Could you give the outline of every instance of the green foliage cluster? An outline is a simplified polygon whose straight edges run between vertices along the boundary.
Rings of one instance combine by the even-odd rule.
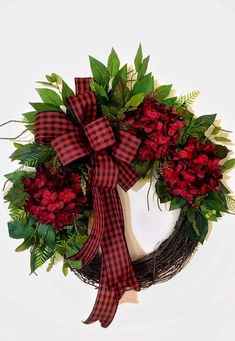
[[[135,68],[128,70],[127,64],[120,66],[120,61],[116,51],[112,48],[111,52],[108,58],[107,66],[102,63],[93,57],[89,56],[93,78],[90,83],[90,87],[95,93],[101,104],[101,109],[103,114],[108,116],[113,122],[120,120],[126,112],[134,110],[141,104],[147,94],[151,94],[154,90],[154,79],[151,73],[146,73],[147,71],[149,60],[149,56],[143,58],[142,47],[140,45],[136,54],[134,62]]]
[[[30,259],[31,273],[48,261],[47,271],[51,270],[57,259],[63,260],[62,272],[66,275],[69,268],[81,269],[82,264],[80,260],[75,261],[68,259],[79,251],[82,247],[87,239],[87,232],[88,220],[91,215],[91,211],[86,211],[81,214],[76,221],[60,230],[56,230],[50,225],[38,223],[35,218],[24,210],[24,205],[27,199],[28,194],[24,191],[23,180],[26,177],[35,177],[35,171],[25,170],[20,169],[5,175],[6,179],[11,182],[11,187],[4,197],[9,204],[9,210],[11,219],[8,224],[9,237],[16,239],[23,239],[23,242],[16,248],[16,252],[21,252],[30,249]],[[35,156],[35,160],[45,163],[48,158],[48,153],[36,148],[45,147],[34,144],[30,145],[17,146],[17,150],[12,155],[12,160],[18,160],[22,163],[28,165],[28,159],[27,155]],[[86,186],[85,181],[83,181],[84,191]],[[82,176],[87,178],[85,171]],[[78,168],[84,170],[84,167],[79,166]],[[32,154],[29,153],[32,147]]]

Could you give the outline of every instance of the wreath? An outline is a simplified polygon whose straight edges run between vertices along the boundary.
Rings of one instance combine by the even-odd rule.
[[[15,152],[9,157],[20,164],[20,168],[5,176],[11,186],[5,190],[5,200],[9,203],[10,219],[8,226],[10,237],[24,240],[15,250],[19,252],[29,249],[31,274],[47,261],[47,271],[51,270],[60,258],[63,262],[62,270],[65,276],[71,270],[82,280],[99,288],[94,308],[85,323],[90,323],[99,320],[103,327],[107,327],[113,319],[120,299],[126,290],[133,289],[138,291],[156,283],[168,280],[183,268],[199,245],[203,243],[208,233],[208,222],[215,221],[225,213],[232,213],[235,208],[235,200],[223,181],[223,173],[235,166],[235,160],[228,156],[230,150],[224,145],[231,142],[226,136],[228,132],[215,123],[216,113],[197,117],[193,113],[191,107],[199,92],[195,90],[184,96],[172,96],[172,85],[157,86],[152,73],[146,73],[150,56],[143,58],[141,44],[135,56],[133,68],[126,64],[121,67],[117,53],[112,49],[106,66],[95,58],[89,56],[92,76],[88,78],[75,78],[75,93],[61,77],[54,73],[47,75],[45,82],[38,82],[42,87],[36,89],[41,99],[38,103],[30,103],[34,110],[22,115],[25,131],[14,139]],[[149,182],[149,187],[154,186],[159,203],[167,203],[169,210],[181,209],[181,213],[171,235],[149,254],[135,261],[131,261],[124,235],[124,225],[122,209],[117,190],[117,184],[127,191],[138,181]],[[30,131],[32,138],[20,141]]]

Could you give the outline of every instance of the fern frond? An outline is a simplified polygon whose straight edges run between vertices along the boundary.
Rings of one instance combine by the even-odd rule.
[[[188,93],[188,94],[178,97],[174,105],[175,108],[183,107],[187,108],[193,104],[196,99],[200,94],[200,91],[196,90],[193,91]]]
[[[45,145],[41,145],[33,143],[28,144],[16,146],[18,147],[10,157],[12,161],[17,160],[22,164],[26,166],[33,167],[37,166],[38,164],[43,163],[54,157],[55,154],[53,150],[50,146]]]
[[[46,146],[44,146],[34,154],[33,154],[29,157],[22,163],[26,166],[32,167],[36,167],[39,164],[46,161],[54,156],[54,152],[53,151],[50,147]]]
[[[44,245],[40,247],[35,245],[31,250],[31,261],[30,259],[31,267],[31,273],[32,273],[38,268],[44,264],[53,254],[53,250],[51,250],[48,246],[44,244]]]
[[[22,209],[19,209],[14,207],[13,209],[13,206],[10,210],[10,215],[12,220],[24,220],[26,219],[28,214],[27,213],[27,212]]]

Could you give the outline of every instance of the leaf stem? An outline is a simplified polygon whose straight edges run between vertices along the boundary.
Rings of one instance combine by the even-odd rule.
[[[219,130],[229,133],[231,133],[233,132],[228,130],[222,129],[222,128],[217,126],[213,123],[212,125],[216,128],[219,128]]]
[[[150,210],[150,206],[149,199],[150,191],[152,186],[153,174],[153,165],[151,166],[150,175],[150,182],[149,187],[147,193],[147,206],[149,212]]]

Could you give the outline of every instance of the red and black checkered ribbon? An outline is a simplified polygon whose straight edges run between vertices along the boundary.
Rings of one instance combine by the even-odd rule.
[[[81,259],[84,266],[90,263],[101,247],[102,253],[102,262],[99,289],[94,307],[89,317],[84,323],[90,323],[100,320],[102,327],[107,327],[113,320],[120,299],[126,290],[132,289],[139,291],[140,287],[133,269],[124,234],[124,222],[121,204],[117,189],[117,183],[126,191],[138,180],[139,176],[130,164],[134,158],[141,142],[138,138],[125,131],[120,130],[116,137],[108,119],[104,116],[97,118],[97,104],[95,95],[90,89],[89,84],[90,78],[75,78],[76,95],[67,98],[67,104],[78,124],[73,123],[64,113],[51,111],[41,112],[36,115],[35,134],[35,143],[50,144],[63,164],[66,165],[85,156],[91,156],[91,170],[89,175],[92,192],[94,216],[91,232],[87,241],[83,247],[72,259]]]

